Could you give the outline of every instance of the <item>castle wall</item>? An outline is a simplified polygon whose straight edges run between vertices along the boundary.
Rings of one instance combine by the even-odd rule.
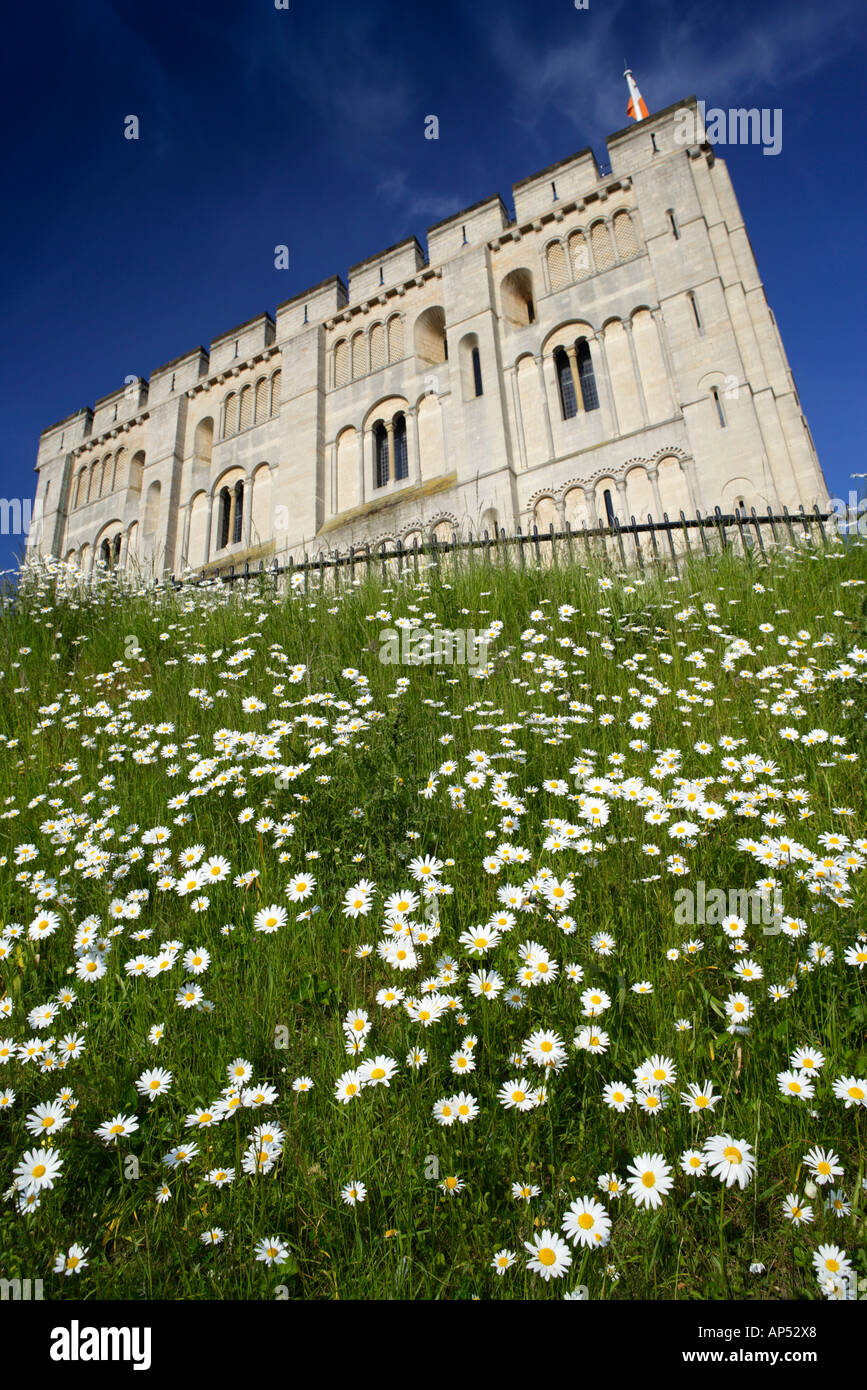
[[[608,137],[611,172],[603,177],[589,149],[514,185],[514,222],[496,194],[428,229],[428,261],[414,237],[356,264],[344,282],[335,276],[187,354],[43,432],[39,445],[37,501],[29,552],[73,558],[87,570],[101,558],[162,573],[337,548],[483,528],[586,523],[740,505],[807,507],[827,502],[827,489],[725,164],[707,143],[678,144],[676,115],[691,99]]]

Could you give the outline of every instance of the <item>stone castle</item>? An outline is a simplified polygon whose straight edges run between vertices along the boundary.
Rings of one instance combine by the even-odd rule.
[[[513,185],[514,217],[495,194],[427,229],[427,257],[414,236],[350,267],[347,287],[336,275],[175,360],[45,430],[39,439],[37,505],[27,553],[63,557],[89,573],[99,562],[158,573],[206,570],[401,539],[407,545],[458,531],[623,521],[713,509],[825,506],[829,494],[725,164],[708,144],[694,97],[629,125],[606,140],[610,171],[601,169],[589,147]],[[679,138],[685,109],[694,112],[697,144]]]

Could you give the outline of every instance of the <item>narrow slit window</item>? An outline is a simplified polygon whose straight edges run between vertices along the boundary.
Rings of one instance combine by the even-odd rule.
[[[408,461],[406,423],[405,416],[401,414],[395,417],[393,438],[394,438],[395,472],[395,481],[408,478]]]
[[[720,397],[719,391],[717,387],[711,387],[711,394],[715,404],[720,427],[725,429],[726,425],[726,421]]]
[[[668,216],[672,232],[675,239],[679,239],[680,235],[674,211],[670,209],[668,212]]]
[[[577,405],[572,374],[568,358],[564,349],[560,348],[554,354],[563,420],[573,418],[577,413]]]
[[[692,309],[697,329],[699,334],[703,334],[703,323],[699,311],[695,294],[693,292],[689,292],[688,296]]]
[[[480,354],[478,346],[472,349],[472,364],[474,391],[476,397],[482,396],[483,392],[482,374],[481,369]]]

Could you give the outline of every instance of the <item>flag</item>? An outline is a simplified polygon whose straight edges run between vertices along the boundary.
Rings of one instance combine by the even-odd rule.
[[[627,115],[632,119],[637,121],[648,116],[649,112],[645,102],[634,80],[631,70],[627,69],[624,73],[627,83],[630,96],[627,108]]]

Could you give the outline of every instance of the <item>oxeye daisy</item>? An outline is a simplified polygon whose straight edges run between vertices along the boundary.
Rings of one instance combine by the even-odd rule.
[[[83,1247],[78,1244],[72,1244],[66,1252],[61,1252],[56,1256],[53,1272],[68,1277],[80,1274],[88,1263],[86,1256],[89,1247]]]
[[[608,1243],[611,1220],[602,1204],[590,1197],[583,1197],[571,1203],[563,1219],[562,1227],[565,1234],[574,1244],[594,1248]]]
[[[524,1247],[531,1257],[527,1260],[527,1268],[538,1274],[546,1282],[553,1278],[561,1278],[572,1263],[572,1256],[567,1244],[556,1234],[546,1228],[535,1233],[531,1242],[524,1242]]]
[[[710,1136],[705,1142],[703,1151],[713,1175],[730,1187],[736,1182],[742,1190],[749,1184],[756,1171],[756,1161],[750,1145],[743,1139],[734,1140],[729,1134]]]
[[[364,1184],[357,1180],[351,1180],[342,1187],[340,1195],[343,1202],[353,1206],[366,1201],[366,1188]]]
[[[798,1226],[812,1222],[814,1218],[813,1208],[803,1202],[795,1193],[789,1193],[782,1203],[783,1217],[794,1226]]]
[[[629,1192],[637,1206],[656,1208],[662,1205],[662,1201],[673,1185],[672,1171],[661,1154],[643,1153],[637,1156],[633,1164],[628,1165],[627,1171],[631,1176],[629,1180]]]
[[[514,1251],[504,1248],[494,1253],[491,1261],[491,1265],[497,1275],[501,1276],[505,1275],[506,1271],[514,1265],[516,1261],[516,1255]]]
[[[688,1176],[699,1177],[704,1175],[707,1169],[706,1160],[701,1151],[694,1149],[688,1149],[681,1154],[680,1165],[683,1172]]]

